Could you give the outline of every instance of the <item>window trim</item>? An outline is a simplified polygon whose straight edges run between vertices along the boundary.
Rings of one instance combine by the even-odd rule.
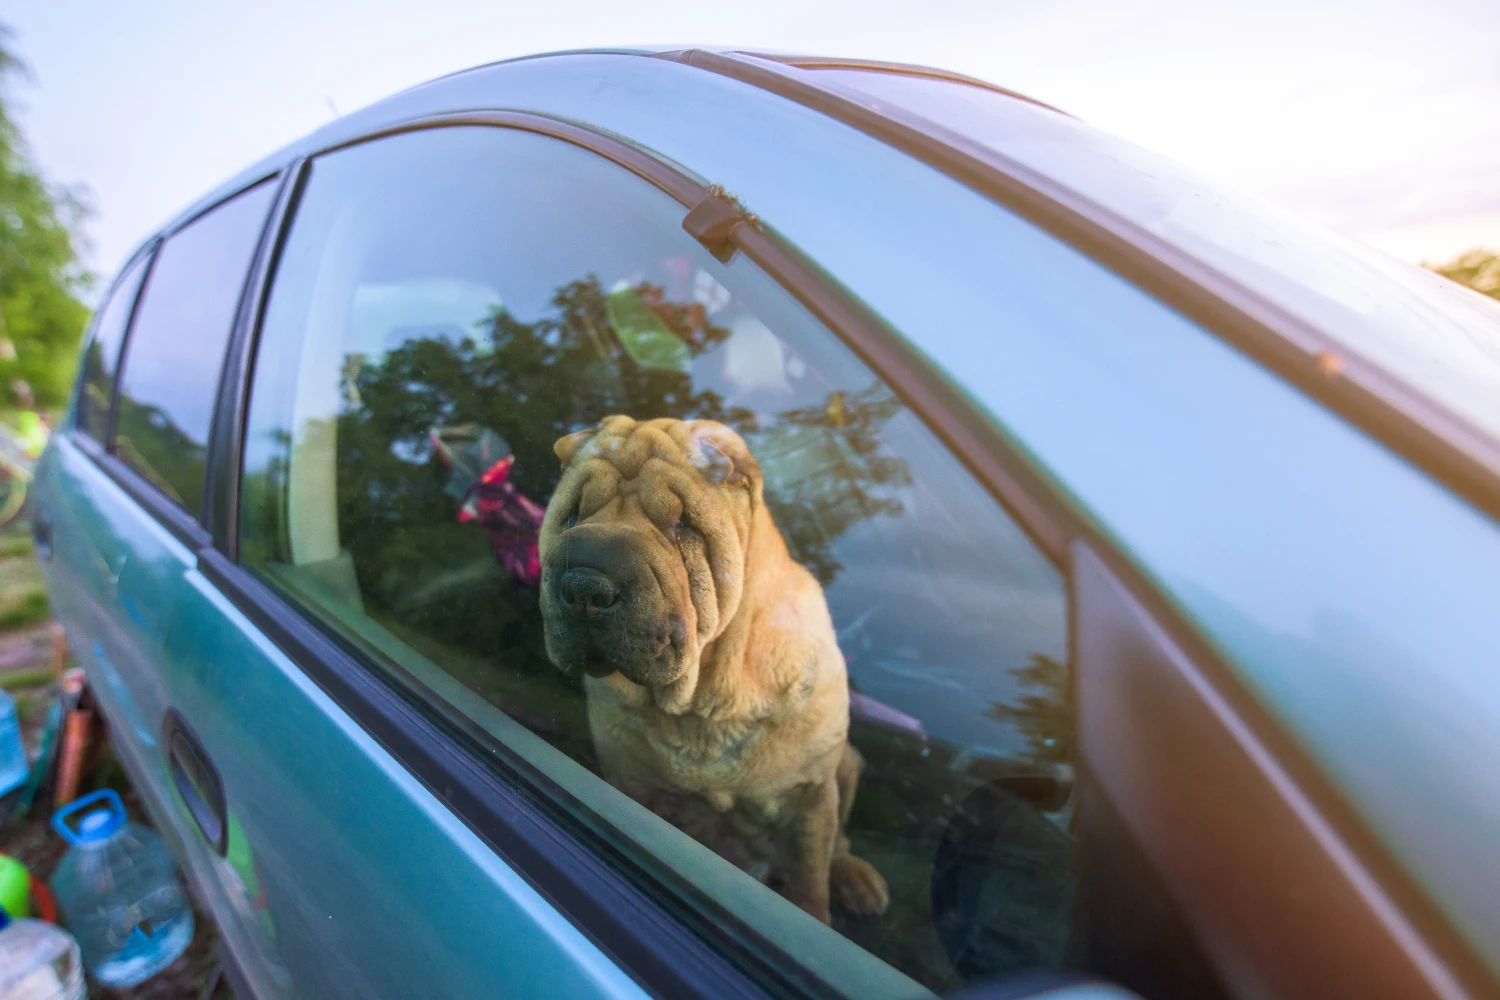
[[[906,110],[881,102],[878,110],[862,95],[837,83],[817,80],[816,68],[873,68],[851,62],[689,49],[655,55],[749,84],[829,116],[916,158],[1034,224],[1144,290],[1373,437],[1488,516],[1500,522],[1500,445],[1461,417],[1270,300],[1123,217],[1001,153]]]
[[[227,343],[210,425],[203,496],[198,520],[216,544],[231,538],[236,546],[239,505],[239,468],[243,448],[244,414],[248,412],[249,375],[246,330],[258,329],[274,266],[305,178],[305,159],[296,158],[274,173],[244,187],[193,216],[197,218],[274,177],[277,188],[246,273]]]
[[[1027,95],[966,74],[923,65],[884,61],[803,55],[785,55],[747,51],[739,51],[732,54],[771,61],[801,70],[852,70],[933,79],[963,84],[1001,94],[1070,118],[1077,118],[1068,112]]]

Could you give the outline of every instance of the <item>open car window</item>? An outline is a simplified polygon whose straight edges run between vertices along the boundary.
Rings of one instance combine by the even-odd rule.
[[[1072,836],[1072,737],[1065,581],[1013,520],[843,343],[747,259],[717,260],[682,230],[683,207],[653,186],[589,151],[528,132],[456,126],[383,138],[315,158],[281,255],[260,333],[246,441],[240,560],[395,684],[531,762],[581,821],[723,932],[756,934],[850,996],[900,996],[1068,962],[1075,890]]]

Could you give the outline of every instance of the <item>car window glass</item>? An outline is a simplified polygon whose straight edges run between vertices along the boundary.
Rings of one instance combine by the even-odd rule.
[[[266,181],[207,212],[165,240],[146,278],[123,359],[114,450],[119,457],[191,512],[200,507],[209,432],[225,351],[249,266],[276,189]]]
[[[719,262],[682,231],[682,206],[594,153],[527,132],[457,127],[387,138],[315,159],[279,264],[261,333],[246,443],[240,559],[380,670],[528,757],[626,841],[697,885],[704,859],[650,831],[662,827],[753,888],[718,898],[726,909],[796,949],[808,912],[909,978],[941,991],[971,979],[1065,962],[1072,916],[1071,734],[1065,581],[1013,521],[853,352],[747,259]]]
[[[149,260],[149,255],[143,254],[126,269],[115,284],[98,313],[91,338],[84,354],[77,401],[77,427],[102,442],[107,438],[109,414],[120,350],[142,276]]]

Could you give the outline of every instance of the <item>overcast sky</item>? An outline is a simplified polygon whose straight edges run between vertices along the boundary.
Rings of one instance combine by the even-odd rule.
[[[1,13],[34,77],[9,93],[38,160],[52,180],[87,185],[97,212],[89,227],[94,267],[111,272],[139,239],[179,208],[239,168],[334,117],[425,79],[475,64],[538,51],[644,42],[723,44],[926,63],[977,75],[1064,108],[1093,124],[1174,158],[1214,181],[1263,194],[1321,223],[1411,260],[1439,259],[1480,243],[1500,249],[1500,0],[1025,0],[892,2],[888,0],[760,0],[747,4],[546,0],[540,2],[271,0],[235,4],[197,0],[8,0]]]

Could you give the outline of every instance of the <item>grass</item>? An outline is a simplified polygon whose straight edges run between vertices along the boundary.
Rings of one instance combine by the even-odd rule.
[[[29,524],[15,524],[0,534],[0,631],[7,631],[26,627],[44,621],[50,617],[50,608],[40,572],[34,557],[34,545],[29,530]]]
[[[42,622],[51,617],[49,600],[45,591],[41,586],[34,586],[6,596],[6,606],[0,609],[0,631],[13,630]]]
[[[10,672],[0,675],[0,689],[13,692],[47,684],[55,678],[51,666],[46,666],[22,671]]]
[[[0,560],[32,555],[34,548],[34,542],[29,533],[10,532],[0,535]]]

